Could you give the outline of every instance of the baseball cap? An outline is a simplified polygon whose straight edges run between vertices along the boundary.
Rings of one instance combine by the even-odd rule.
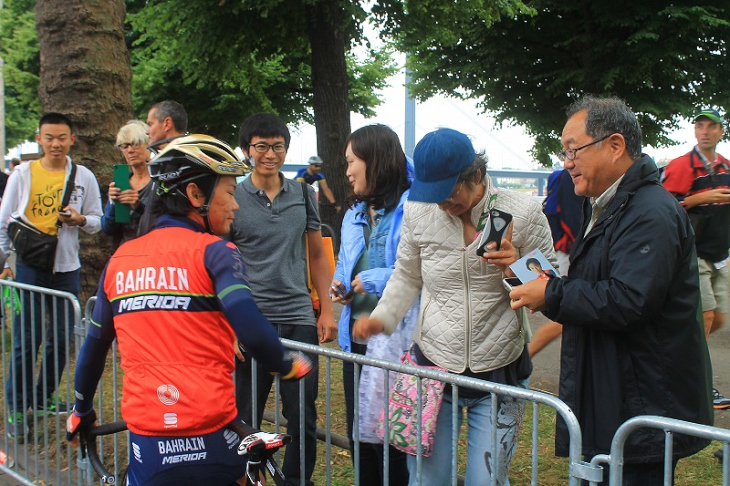
[[[720,114],[717,110],[711,109],[703,109],[694,119],[695,123],[700,117],[705,117],[717,123],[723,124],[723,120]]]
[[[317,165],[322,165],[323,163],[323,161],[321,157],[317,156],[313,156],[309,158],[308,163],[308,164]]]
[[[444,128],[425,134],[415,148],[413,156],[415,175],[410,191],[409,200],[428,203],[441,203],[450,195],[456,185],[460,172],[472,163],[476,154],[470,139],[464,134],[453,129]]]

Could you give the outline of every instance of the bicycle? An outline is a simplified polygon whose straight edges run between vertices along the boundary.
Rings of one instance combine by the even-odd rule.
[[[285,479],[284,475],[274,457],[275,453],[282,447],[291,442],[291,436],[283,434],[277,434],[274,440],[267,440],[256,434],[260,431],[249,426],[239,420],[235,420],[225,427],[236,433],[241,439],[238,450],[239,455],[247,456],[245,477],[247,486],[266,486],[265,474],[267,470],[277,486],[283,486]],[[80,452],[83,457],[87,457],[94,470],[104,484],[116,484],[116,477],[106,469],[98,455],[96,439],[100,436],[111,435],[127,430],[127,425],[123,420],[99,425],[80,432]],[[126,471],[122,478],[126,477]]]

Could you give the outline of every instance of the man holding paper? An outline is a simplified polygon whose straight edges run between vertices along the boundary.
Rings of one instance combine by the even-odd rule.
[[[710,365],[699,306],[698,270],[692,228],[686,212],[658,182],[658,170],[652,159],[641,152],[641,130],[634,114],[620,99],[586,96],[571,106],[561,139],[564,150],[559,155],[574,181],[576,194],[590,197],[590,204],[584,204],[583,225],[571,250],[568,276],[546,280],[534,280],[514,288],[510,295],[513,309],[527,307],[563,324],[559,395],[575,413],[581,426],[585,459],[609,453],[613,436],[620,425],[636,415],[659,415],[701,424],[712,424]],[[664,432],[645,428],[629,437],[624,450],[623,485],[663,485]],[[675,434],[672,465],[708,445],[708,440]],[[558,417],[556,436],[556,455],[568,456],[569,436],[564,422]],[[602,484],[609,484],[606,473]]]

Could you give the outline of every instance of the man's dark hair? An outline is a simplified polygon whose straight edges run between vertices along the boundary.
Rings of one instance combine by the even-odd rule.
[[[353,153],[366,163],[367,194],[355,194],[354,198],[371,204],[376,208],[383,208],[390,209],[397,206],[401,196],[410,186],[406,162],[406,157],[397,135],[390,127],[380,124],[373,124],[361,128],[350,134],[345,143],[345,152],[349,143]]]
[[[168,100],[157,103],[151,108],[155,110],[155,116],[159,122],[163,122],[169,116],[176,131],[180,133],[186,133],[188,125],[188,116],[183,106],[178,102],[171,100]]]
[[[280,118],[273,114],[269,113],[259,113],[249,117],[243,121],[239,133],[239,146],[249,154],[248,146],[253,137],[256,136],[263,138],[279,137],[280,136],[284,138],[286,148],[289,148],[291,137],[288,127]]]
[[[43,115],[40,120],[39,124],[39,128],[46,124],[52,124],[54,125],[63,124],[67,125],[72,134],[74,130],[73,125],[71,121],[67,116],[60,113],[51,112]]]
[[[586,124],[586,133],[595,140],[617,133],[621,134],[625,139],[627,151],[633,160],[640,159],[642,151],[642,133],[637,119],[635,115],[624,101],[615,97],[600,98],[592,95],[586,95],[569,106],[567,113],[568,119],[580,111],[587,111]]]

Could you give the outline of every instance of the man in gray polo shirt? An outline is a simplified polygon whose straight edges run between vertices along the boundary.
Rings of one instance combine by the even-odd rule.
[[[314,190],[310,186],[286,179],[280,171],[285,159],[290,140],[290,134],[284,122],[272,114],[258,113],[243,121],[239,136],[240,147],[255,167],[251,175],[236,187],[235,196],[240,207],[235,216],[230,236],[241,252],[246,265],[252,294],[262,312],[277,328],[280,337],[311,344],[333,341],[336,337],[337,327],[330,299],[321,299],[321,315],[315,320],[308,290],[306,261],[308,244],[312,280],[319,295],[328,296],[329,268],[322,244],[320,222]],[[294,439],[286,451],[282,469],[286,477],[286,484],[299,485],[303,466],[307,486],[312,484],[311,479],[316,457],[316,401],[319,375],[315,372],[305,379],[305,401],[300,404],[298,383],[281,382],[280,392],[284,415],[288,421],[287,433]],[[273,379],[269,372],[259,367],[257,371],[257,417],[252,421],[252,383],[250,362],[237,360],[236,374],[238,412],[247,423],[259,427]],[[300,465],[300,439],[299,410],[301,404],[305,409],[305,462]],[[316,366],[317,355],[309,355]],[[304,188],[310,204],[305,204]]]

